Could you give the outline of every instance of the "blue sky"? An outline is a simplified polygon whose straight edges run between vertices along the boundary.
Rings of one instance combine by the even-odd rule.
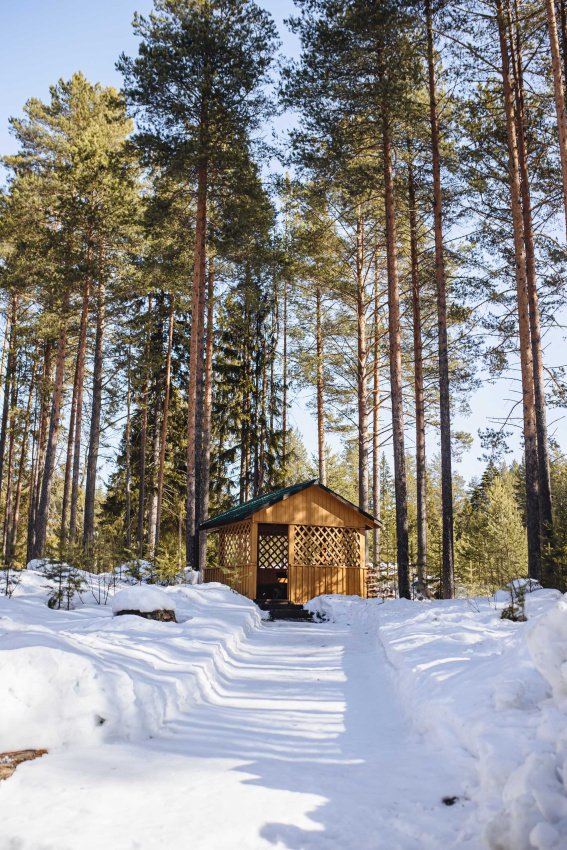
[[[134,54],[137,49],[137,40],[133,33],[131,23],[134,11],[147,14],[153,6],[151,0],[63,0],[16,2],[4,2],[2,12],[3,40],[0,62],[0,153],[14,152],[15,144],[8,130],[8,117],[20,114],[24,102],[31,96],[47,99],[50,85],[62,77],[67,79],[76,71],[81,70],[91,81],[119,87],[122,79],[115,69],[115,63],[120,53]],[[455,429],[470,431],[475,437],[479,428],[485,428],[493,417],[505,416],[510,408],[509,399],[517,399],[516,381],[501,379],[495,384],[486,383],[471,400],[473,412],[470,417],[456,417]],[[283,42],[283,51],[287,56],[297,54],[297,41],[285,28],[283,20],[294,11],[293,0],[260,0],[261,4],[273,14]],[[291,419],[303,432],[308,449],[314,452],[316,445],[315,424],[305,409],[300,397],[291,410]],[[467,478],[479,473],[480,443],[475,439],[475,444],[458,465],[459,471]],[[547,362],[554,365],[565,362],[563,335],[557,332],[548,338]],[[563,445],[567,447],[567,426],[563,413],[551,410],[549,414],[550,430]],[[436,437],[430,434],[430,450],[436,451]],[[518,441],[516,437],[513,442],[517,452]],[[408,449],[412,434],[408,433]]]

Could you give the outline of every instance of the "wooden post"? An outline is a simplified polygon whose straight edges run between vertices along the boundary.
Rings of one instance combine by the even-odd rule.
[[[257,594],[258,562],[258,523],[252,520],[250,535],[250,570],[252,574],[250,584],[251,590],[251,594],[250,598],[255,599]]]
[[[359,535],[360,557],[360,572],[358,586],[358,593],[363,599],[366,595],[366,583],[365,579],[366,573],[366,526],[358,529]]]
[[[294,562],[294,549],[295,529],[294,525],[289,524],[288,527],[288,599],[291,603],[296,601],[296,576]]]

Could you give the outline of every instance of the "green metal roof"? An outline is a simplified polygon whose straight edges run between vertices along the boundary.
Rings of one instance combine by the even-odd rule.
[[[221,526],[238,522],[259,511],[264,508],[296,494],[315,484],[341,501],[356,510],[375,525],[380,523],[372,515],[362,510],[338,494],[323,485],[322,486],[317,478],[289,486],[255,498],[232,508],[203,522],[199,525],[200,530],[206,530],[215,529]]]

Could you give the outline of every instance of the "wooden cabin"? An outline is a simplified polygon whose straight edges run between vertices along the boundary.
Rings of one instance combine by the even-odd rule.
[[[229,585],[250,599],[284,599],[301,604],[320,594],[368,595],[368,579],[365,554],[365,531],[379,526],[379,521],[314,479],[259,496],[200,524],[200,530],[219,533],[217,568],[204,568],[204,582],[218,581]]]

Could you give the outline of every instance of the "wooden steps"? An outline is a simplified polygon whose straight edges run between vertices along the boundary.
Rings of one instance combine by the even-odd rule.
[[[312,613],[308,611],[301,605],[286,600],[270,599],[256,599],[256,603],[261,610],[270,612],[270,620],[285,620],[304,621],[313,622],[313,617]]]

